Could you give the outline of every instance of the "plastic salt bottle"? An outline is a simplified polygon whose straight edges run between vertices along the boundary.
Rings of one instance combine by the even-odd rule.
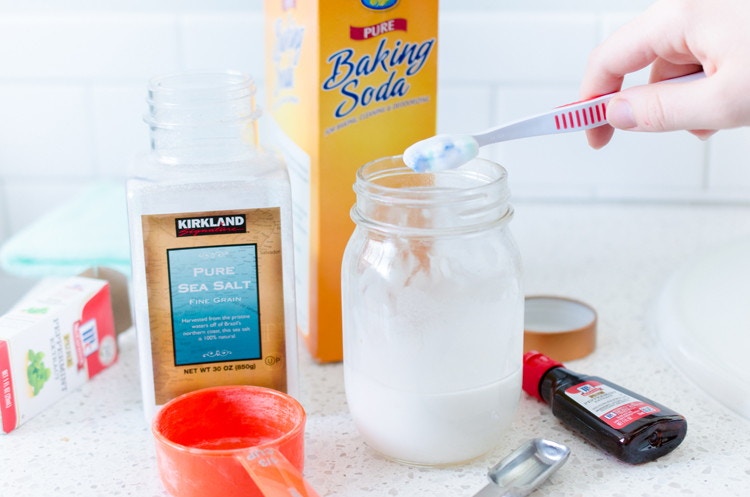
[[[470,460],[492,450],[511,421],[520,398],[523,336],[523,299],[520,258],[508,226],[512,213],[504,168],[479,158],[455,170],[432,173],[415,173],[397,157],[370,162],[358,171],[355,185],[356,203],[351,212],[357,226],[347,246],[342,267],[342,293],[344,344],[344,369],[347,400],[355,422],[366,443],[389,458],[416,465],[446,465]]]
[[[285,167],[273,156],[260,151],[256,143],[258,111],[254,104],[255,88],[251,76],[233,72],[206,73],[194,72],[153,78],[149,87],[149,114],[146,119],[150,128],[151,152],[139,160],[128,184],[128,204],[131,244],[133,302],[139,346],[144,407],[148,419],[167,401],[179,395],[202,387],[232,384],[254,384],[296,394],[297,382],[297,361],[290,187]]]

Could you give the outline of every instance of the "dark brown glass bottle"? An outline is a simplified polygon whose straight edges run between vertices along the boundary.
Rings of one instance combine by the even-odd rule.
[[[686,436],[687,423],[684,417],[674,411],[609,381],[598,377],[580,374],[566,369],[564,365],[536,351],[524,354],[523,388],[530,395],[549,404],[554,415],[562,422],[596,446],[625,462],[636,464],[652,461],[670,452],[678,446]]]

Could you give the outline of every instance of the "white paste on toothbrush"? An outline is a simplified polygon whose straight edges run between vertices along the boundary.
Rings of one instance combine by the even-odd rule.
[[[471,135],[448,135],[444,134],[434,136],[416,143],[407,148],[403,155],[403,160],[406,165],[417,172],[436,172],[456,168],[476,157],[479,149],[477,141]]]

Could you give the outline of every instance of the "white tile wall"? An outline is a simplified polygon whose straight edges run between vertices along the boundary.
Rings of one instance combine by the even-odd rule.
[[[146,81],[154,74],[193,68],[233,68],[257,74],[262,91],[263,51],[262,0],[24,0],[0,0],[0,241],[97,178],[123,177],[134,154],[147,146],[147,130],[142,121]],[[650,4],[650,0],[504,0],[442,0],[439,57],[439,132],[471,132],[577,99],[578,81],[589,51],[607,34]],[[587,199],[750,201],[749,130],[722,132],[705,144],[686,133],[653,136],[619,133],[611,145],[600,152],[588,149],[582,134],[542,137],[490,147],[482,153],[508,165],[511,187],[517,197]],[[644,82],[643,74],[633,77],[632,82]]]

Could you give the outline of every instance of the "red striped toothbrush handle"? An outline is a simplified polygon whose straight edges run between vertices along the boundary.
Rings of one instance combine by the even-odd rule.
[[[555,123],[555,128],[559,131],[566,131],[583,130],[588,129],[602,125],[606,123],[607,104],[614,94],[609,94],[596,98],[565,105],[557,108],[553,114],[553,118]]]
[[[567,131],[584,130],[603,125],[607,120],[607,106],[609,102],[618,92],[612,93],[593,98],[564,105],[556,108],[553,114],[556,129],[559,131]],[[688,82],[705,77],[703,71],[663,81],[655,84]]]

